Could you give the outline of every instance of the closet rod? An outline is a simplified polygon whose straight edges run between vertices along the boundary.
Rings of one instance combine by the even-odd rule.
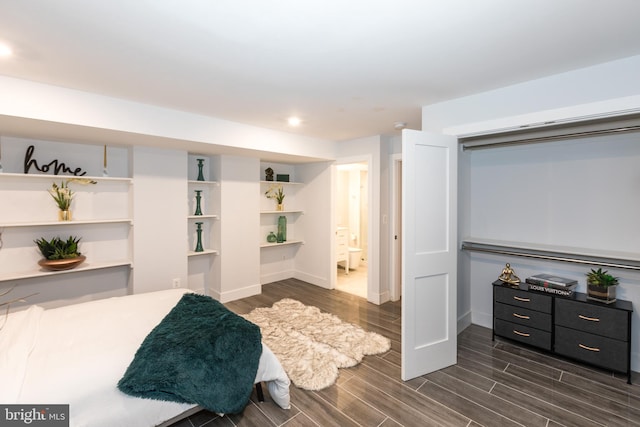
[[[557,135],[544,136],[524,139],[482,144],[471,144],[467,145],[463,143],[462,148],[463,150],[485,149],[503,146],[514,145],[522,145],[534,143],[546,142],[563,139],[604,135],[622,133],[627,132],[640,131],[640,125],[628,126],[610,129],[596,130]]]
[[[581,255],[585,258],[577,258],[578,255],[566,253],[562,253],[547,251],[543,251],[523,249],[514,249],[492,245],[487,245],[469,242],[462,242],[462,250],[514,256],[537,259],[566,262],[612,268],[616,268],[630,270],[640,270],[640,260],[635,265],[628,262],[633,260],[626,260],[604,257],[592,257]]]

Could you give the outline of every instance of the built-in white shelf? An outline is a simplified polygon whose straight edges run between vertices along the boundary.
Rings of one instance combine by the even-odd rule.
[[[10,173],[0,173],[0,179],[30,179],[49,180],[47,181],[56,180],[64,180],[76,178],[81,179],[85,179],[97,181],[120,181],[132,183],[132,178],[124,177],[115,177],[93,176],[84,176],[62,175],[40,174],[32,174]]]
[[[260,181],[261,184],[265,184],[269,185],[272,184],[293,185],[304,185],[304,183],[300,182],[296,182],[278,181]]]
[[[221,248],[221,193],[223,185],[220,179],[220,161],[216,156],[194,153],[188,153],[188,159],[186,180],[187,184],[187,204],[186,209],[187,241],[188,287],[193,290],[198,290],[205,294],[210,295],[213,289],[219,289],[221,272],[220,268],[221,260],[219,249]],[[198,252],[193,250],[198,243],[196,222],[202,222],[201,241],[203,250]],[[198,198],[195,191],[199,192],[200,198],[200,209],[201,215],[195,215],[198,205]],[[198,180],[199,172],[202,172],[203,180]]]
[[[190,215],[186,218],[191,219],[201,219],[205,218],[210,219],[218,219],[218,215],[209,214],[206,214],[202,215]]]
[[[261,211],[260,214],[303,214],[304,212],[305,211],[299,210],[281,210],[283,211],[275,210],[271,210],[267,211]]]
[[[188,184],[198,184],[203,185],[218,186],[220,182],[216,181],[207,181],[191,180],[187,180]]]
[[[276,247],[280,247],[290,245],[297,245],[304,244],[304,241],[300,240],[287,240],[287,241],[280,243],[264,243],[260,245],[260,248]]]
[[[0,228],[23,227],[55,226],[64,226],[89,225],[119,223],[126,223],[133,224],[133,220],[130,218],[123,218],[121,219],[106,219],[84,220],[60,221],[48,221],[26,222],[0,223]]]
[[[200,252],[190,251],[188,252],[188,256],[190,257],[194,256],[207,255],[217,255],[219,251],[210,249],[205,249],[205,250]]]
[[[40,268],[32,270],[20,272],[15,272],[7,274],[0,274],[0,282],[5,281],[41,277],[53,275],[76,273],[87,271],[132,265],[131,260],[122,260],[120,261],[96,262],[88,262],[86,261],[73,269],[57,271],[51,271]]]

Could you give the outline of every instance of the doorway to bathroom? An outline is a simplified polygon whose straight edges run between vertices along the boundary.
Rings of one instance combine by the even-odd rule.
[[[336,289],[365,298],[367,298],[368,286],[368,247],[369,207],[368,162],[356,162],[337,165],[336,190],[336,221],[337,227],[336,234],[337,272]]]

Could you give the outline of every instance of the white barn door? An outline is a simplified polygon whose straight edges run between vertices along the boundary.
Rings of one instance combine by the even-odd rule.
[[[403,226],[402,303],[402,380],[408,380],[456,363],[457,329],[456,315],[457,259],[457,141],[455,137],[411,130],[402,130],[403,162],[402,176],[403,190],[402,222]]]

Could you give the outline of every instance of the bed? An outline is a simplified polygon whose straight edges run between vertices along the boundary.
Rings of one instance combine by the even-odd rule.
[[[181,403],[135,397],[123,393],[117,386],[145,339],[189,291],[182,288],[94,301],[47,310],[35,305],[0,318],[0,325],[4,324],[0,332],[0,401],[4,404],[69,404],[71,427],[91,426],[157,426],[168,420],[178,419],[181,414],[192,412],[199,407],[192,403]],[[255,380],[256,385],[264,381],[274,402],[284,409],[289,408],[289,379],[271,350],[263,344]]]

